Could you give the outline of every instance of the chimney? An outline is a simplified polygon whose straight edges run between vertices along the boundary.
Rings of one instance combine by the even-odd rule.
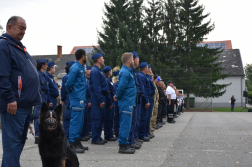
[[[58,45],[57,48],[57,59],[60,59],[62,56],[62,46]]]

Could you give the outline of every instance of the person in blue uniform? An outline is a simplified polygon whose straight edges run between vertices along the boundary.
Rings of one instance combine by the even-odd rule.
[[[57,97],[59,96],[59,92],[57,84],[54,79],[53,73],[54,75],[55,71],[55,63],[53,62],[48,62],[48,67],[46,72],[46,76],[49,83],[49,91],[48,96],[49,106],[50,110],[54,110],[52,109],[56,108],[57,104]]]
[[[102,126],[104,115],[104,109],[106,100],[106,96],[110,93],[109,88],[107,84],[106,79],[102,70],[101,71],[101,66],[104,65],[104,61],[102,53],[97,53],[92,56],[92,57],[94,64],[92,69],[90,73],[90,84],[89,84],[91,92],[91,96],[92,114],[92,144],[103,145],[104,145],[106,141],[104,141],[101,137],[102,130]]]
[[[149,98],[150,106],[148,109],[147,121],[146,126],[145,136],[149,137],[151,139],[155,137],[153,134],[150,134],[150,122],[152,115],[152,114],[154,103],[155,87],[152,77],[150,76],[152,72],[150,64],[148,64],[148,71],[146,75],[147,79],[149,80],[150,86],[150,94]]]
[[[140,80],[137,72],[136,69],[139,65],[139,57],[137,52],[130,52],[133,54],[133,58],[134,62],[133,67],[131,68],[134,75],[134,78],[137,90],[137,97],[136,95],[137,106],[135,106],[133,110],[132,119],[131,128],[129,136],[129,143],[131,147],[132,148],[139,149],[141,146],[141,142],[138,138],[138,129],[140,118],[141,111],[138,110],[139,102],[140,99],[143,93],[143,89],[142,84]]]
[[[89,84],[90,80],[89,81],[90,74],[92,67],[90,66],[86,66],[86,72],[85,70],[86,80],[86,105],[85,110],[84,121],[83,128],[81,136],[81,141],[87,141],[89,140],[91,136],[90,137],[91,129],[91,110],[92,112],[91,107],[91,92],[89,88]]]
[[[133,54],[131,53],[124,53],[121,58],[123,65],[120,71],[120,73],[118,79],[118,85],[117,92],[114,100],[118,100],[119,111],[120,115],[120,123],[119,138],[118,143],[119,141],[119,153],[130,154],[134,154],[135,150],[135,149],[130,147],[128,139],[131,127],[132,117],[134,106],[136,106],[136,99],[137,93],[136,86],[134,78],[134,75],[131,68],[132,67],[134,62],[133,59]]]
[[[71,114],[70,102],[69,95],[66,90],[65,83],[67,82],[68,78],[69,68],[70,70],[71,66],[76,62],[74,61],[70,61],[66,63],[66,68],[65,66],[66,74],[63,78],[62,80],[61,97],[62,105],[66,106],[65,107],[65,110],[63,120],[63,127],[65,131],[65,135],[68,141],[69,139],[69,128],[70,124]]]
[[[28,52],[25,46],[21,43],[26,31],[26,23],[24,19],[18,16],[12,16],[7,22],[6,28],[7,32],[0,37],[0,55],[1,59],[0,64],[0,103],[1,123],[3,154],[1,159],[2,167],[20,167],[20,156],[24,147],[26,140],[29,125],[31,120],[32,112],[32,107],[41,104],[40,87],[40,80],[36,68],[35,62]]]
[[[37,65],[37,69],[40,80],[40,84],[41,92],[42,104],[43,102],[47,103],[47,95],[49,91],[48,82],[46,78],[45,72],[47,68],[47,66],[48,60],[44,59],[38,59],[37,61],[36,59]],[[40,114],[41,104],[40,105],[36,105],[34,109],[34,112],[33,116],[34,120],[35,138],[35,144],[38,144],[39,140],[39,118]]]
[[[148,114],[148,109],[150,106],[149,97],[151,93],[150,88],[150,84],[149,80],[148,80],[146,75],[148,71],[148,63],[146,62],[144,62],[139,65],[140,69],[139,76],[143,85],[144,89],[144,93],[142,97],[141,111],[140,122],[138,132],[138,138],[143,141],[146,142],[150,141],[150,138],[146,136],[146,130]]]
[[[114,88],[111,77],[112,75],[112,70],[110,66],[107,66],[103,68],[103,71],[106,78],[107,84],[109,88],[109,92],[110,92],[106,97],[106,99],[104,111],[104,138],[108,141],[116,141],[117,139],[117,138],[113,136],[113,120],[114,114],[113,110],[114,100],[113,101],[114,93]]]
[[[85,71],[85,67],[82,65],[86,63],[86,54],[85,50],[81,49],[80,49],[75,52],[76,60],[69,70],[68,79],[65,85],[66,89],[69,94],[71,113],[70,125],[69,130],[69,140],[70,146],[74,152],[79,153],[84,153],[84,150],[88,150],[88,147],[84,147],[81,142],[80,140],[81,136],[80,135],[82,131],[84,120],[85,103],[86,99],[86,84]]]
[[[114,115],[113,122],[115,135],[118,139],[119,135],[120,121],[119,111],[118,102],[118,101],[114,101]],[[117,66],[113,68],[113,79],[112,77],[114,88],[114,94],[115,96],[118,86],[117,82],[120,70],[120,68],[121,67]]]

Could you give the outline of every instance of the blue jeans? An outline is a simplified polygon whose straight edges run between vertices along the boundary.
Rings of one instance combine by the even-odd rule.
[[[235,104],[231,104],[231,111],[234,112],[234,108]]]
[[[2,160],[2,167],[20,167],[20,162],[19,162],[22,151],[25,144],[29,125],[31,120],[32,111],[32,107],[28,107],[24,108],[18,108],[16,114],[12,115],[10,113],[6,112],[1,113],[2,134],[3,155]]]

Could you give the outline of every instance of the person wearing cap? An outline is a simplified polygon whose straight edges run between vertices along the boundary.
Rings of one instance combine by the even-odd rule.
[[[143,85],[144,89],[144,93],[142,97],[141,111],[140,122],[138,130],[138,138],[143,141],[146,142],[150,141],[150,138],[146,135],[148,114],[148,109],[150,106],[150,104],[149,97],[151,93],[150,82],[146,75],[148,71],[148,63],[146,62],[144,62],[139,65],[140,70],[139,75],[139,76]]]
[[[106,141],[104,141],[101,137],[102,130],[102,126],[104,115],[104,109],[106,100],[106,96],[110,93],[109,90],[108,83],[107,85],[106,79],[102,70],[101,71],[101,66],[104,65],[103,53],[97,53],[92,56],[92,57],[94,64],[92,69],[90,73],[90,84],[89,84],[91,92],[92,115],[92,144],[100,145],[104,145]]]
[[[70,62],[66,62],[66,66],[65,68],[66,74],[62,79],[61,97],[62,104],[65,108],[65,110],[63,120],[63,127],[65,131],[65,135],[68,141],[69,139],[69,131],[71,115],[71,112],[69,95],[66,90],[65,83],[67,82],[68,78],[69,68],[70,70],[71,66],[76,62],[74,61],[68,61]]]
[[[176,97],[176,93],[174,89],[173,90],[174,85],[173,81],[168,81],[168,86],[166,90],[166,94],[168,98],[169,104],[168,102],[167,117],[167,122],[170,123],[175,123],[176,121],[174,119],[174,108]]]
[[[154,129],[158,129],[161,127],[157,125],[157,116],[158,112],[159,98],[159,93],[156,83],[157,85],[157,76],[154,76],[153,75],[153,74],[153,73],[150,75],[154,77],[153,78],[153,80],[155,88],[154,103],[152,115],[150,123],[150,127]]]
[[[91,106],[91,90],[89,88],[90,78],[89,80],[91,69],[93,68],[90,66],[86,66],[85,74],[86,76],[86,104],[84,118],[84,122],[82,131],[81,136],[81,141],[88,141],[90,139],[91,135],[90,136],[91,130],[91,111],[92,113]]]
[[[120,121],[119,109],[118,102],[119,101],[114,101],[114,121],[113,119],[114,129],[115,135],[118,139],[119,135]],[[117,84],[119,74],[120,72],[120,68],[121,67],[117,66],[113,68],[113,77],[112,79],[114,87],[114,94],[115,96],[118,86],[118,82]]]
[[[48,95],[49,105],[50,110],[54,110],[54,109],[57,105],[57,97],[59,96],[59,92],[57,84],[54,79],[53,73],[54,75],[55,71],[55,63],[53,62],[48,62],[48,68],[47,66],[46,76],[49,83],[49,91]]]
[[[134,75],[131,68],[133,65],[133,54],[131,53],[124,53],[121,58],[123,65],[120,71],[120,73],[118,79],[118,86],[115,98],[115,100],[118,100],[119,111],[120,115],[120,120],[119,141],[118,139],[119,147],[119,153],[128,154],[134,154],[135,150],[136,149],[130,147],[128,139],[131,128],[132,116],[134,108],[135,105],[136,107],[136,99],[137,93],[136,86],[134,78]]]
[[[40,105],[36,105],[34,108],[34,112],[33,116],[34,120],[35,138],[35,144],[38,144],[39,140],[39,120],[41,105],[43,102],[47,103],[47,95],[49,90],[48,83],[47,78],[46,80],[45,72],[47,68],[47,66],[48,60],[44,59],[38,59],[37,61],[36,59],[37,65],[37,69],[40,80],[40,87],[41,91],[40,92],[42,100],[42,103]]]
[[[150,94],[149,99],[150,103],[150,107],[148,108],[148,112],[146,125],[145,136],[149,137],[151,139],[155,137],[153,134],[150,134],[150,122],[152,114],[154,103],[155,88],[152,77],[150,76],[152,73],[151,67],[149,63],[148,66],[148,70],[146,76],[146,77],[150,84]]]
[[[7,22],[6,28],[7,32],[0,37],[0,55],[1,59],[0,64],[0,100],[1,126],[3,153],[1,161],[3,167],[20,167],[20,156],[25,144],[29,125],[31,120],[32,112],[32,107],[41,104],[40,87],[40,81],[35,62],[28,52],[26,47],[21,43],[26,31],[26,22],[22,17],[16,16],[12,16]]]
[[[135,82],[137,90],[137,95],[136,97],[137,105],[135,106],[134,107],[132,115],[132,119],[131,128],[129,136],[129,143],[131,147],[132,148],[139,149],[141,146],[141,142],[143,142],[142,140],[138,139],[138,129],[140,121],[141,107],[141,97],[143,93],[143,86],[140,78],[139,77],[137,72],[136,69],[139,65],[139,57],[137,52],[130,52],[133,54],[133,58],[134,62],[133,66],[131,69],[134,75]]]
[[[103,68],[104,76],[105,74],[106,79],[109,89],[110,93],[106,96],[106,100],[104,110],[104,136],[105,140],[110,141],[116,141],[117,139],[117,138],[113,136],[113,121],[114,113],[112,109],[113,109],[114,101],[113,99],[114,95],[114,88],[111,77],[112,75],[112,70],[110,66],[107,66]]]
[[[88,150],[88,147],[84,147],[81,142],[80,140],[83,126],[84,122],[85,102],[86,100],[86,86],[85,69],[84,65],[86,62],[86,54],[85,50],[81,49],[80,49],[75,52],[75,54],[76,60],[69,70],[67,82],[65,84],[66,90],[69,94],[71,113],[70,125],[69,130],[69,141],[71,149],[76,153],[84,153],[85,150]]]

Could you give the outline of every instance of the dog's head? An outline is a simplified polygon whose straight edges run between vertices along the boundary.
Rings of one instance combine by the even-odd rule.
[[[51,111],[46,103],[43,103],[41,108],[40,115],[40,127],[44,129],[43,130],[50,132],[54,132],[60,125],[60,119],[62,111],[62,106],[61,104],[56,107],[53,111]]]

